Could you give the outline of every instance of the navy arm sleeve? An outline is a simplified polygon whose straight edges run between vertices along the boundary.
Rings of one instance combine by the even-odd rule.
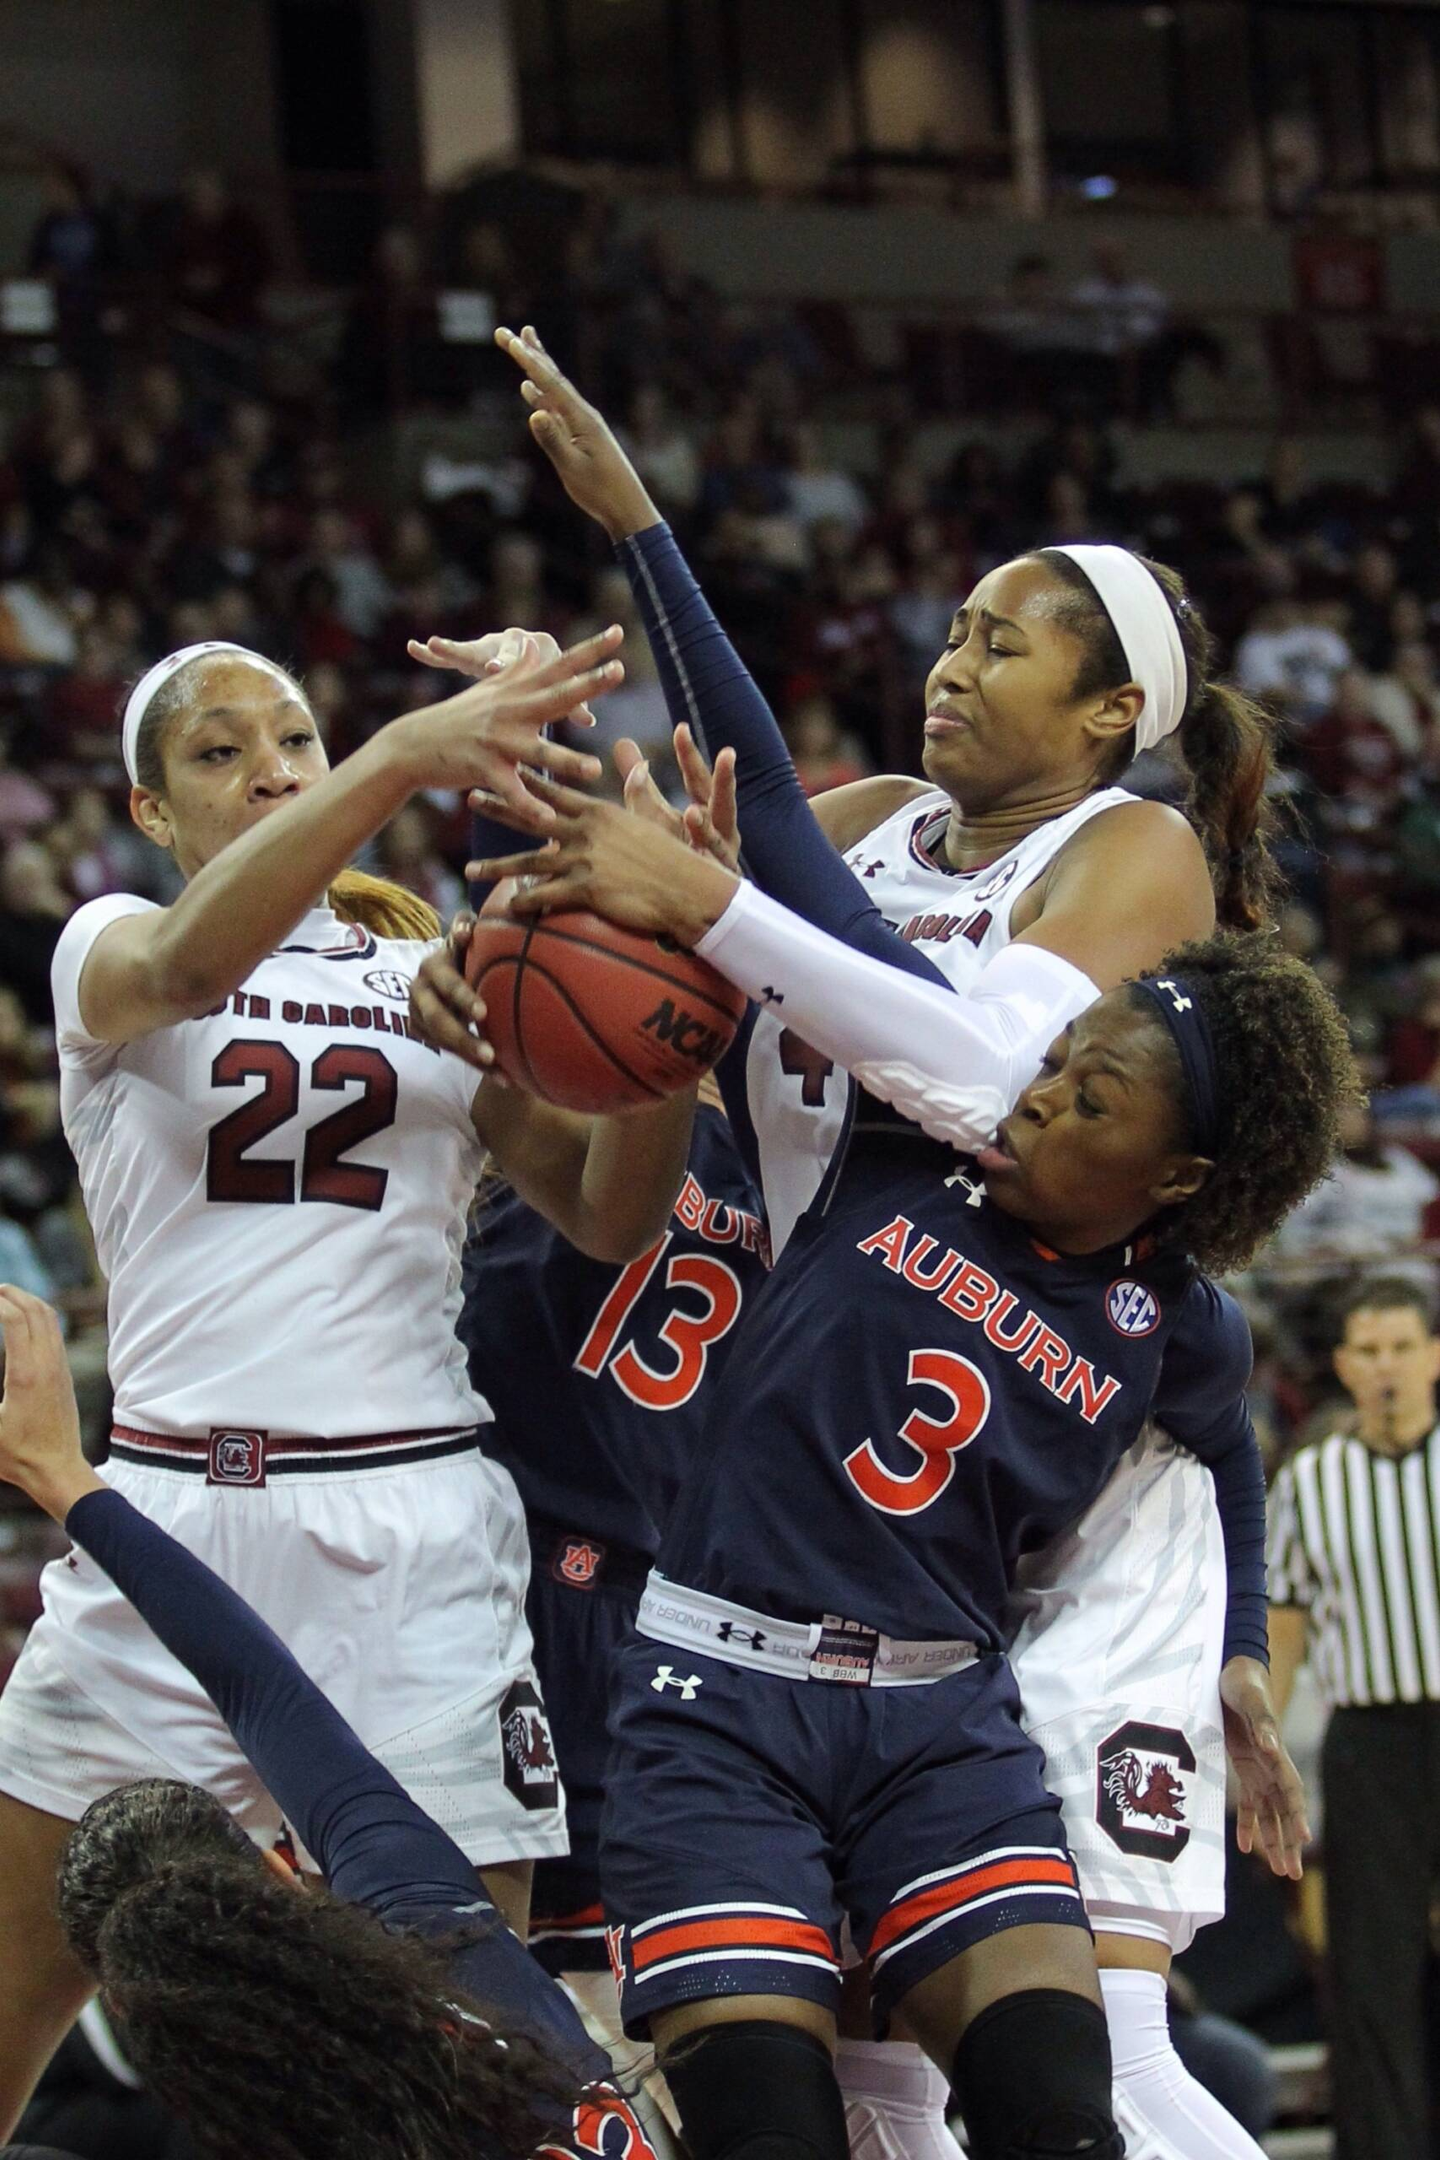
[[[704,597],[666,524],[626,538],[617,549],[643,618],[672,721],[687,722],[710,758],[726,746],[734,749],[745,867],[761,889],[854,949],[948,989],[952,987],[923,954],[894,934],[822,831],[809,806],[774,716]]]
[[[1263,1464],[1244,1394],[1254,1360],[1248,1323],[1234,1300],[1203,1277],[1192,1285],[1165,1354],[1152,1413],[1161,1426],[1212,1470],[1226,1553],[1228,1592],[1224,1657],[1248,1656],[1268,1665],[1266,1574],[1266,1494]]]
[[[607,2077],[609,2062],[589,2041],[569,2001],[532,1960],[486,1896],[467,1857],[375,1758],[264,1621],[211,1570],[112,1490],[84,1495],[68,1513],[65,1528],[133,1604],[157,1636],[209,1695],[248,1760],[324,1872],[334,1894],[364,1904],[392,1925],[429,1933],[463,1930],[468,1939],[454,1961],[456,1982],[512,2024],[559,2048],[583,2078]]]

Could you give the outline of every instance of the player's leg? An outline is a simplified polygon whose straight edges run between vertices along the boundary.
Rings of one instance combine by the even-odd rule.
[[[845,2108],[834,2070],[835,2020],[833,2011],[790,1995],[753,1995],[692,2002],[653,2015],[652,2028],[694,2160],[846,2160],[849,2150]]]
[[[612,1712],[613,1745],[602,1829],[602,1879],[626,2033],[655,2040],[693,2160],[846,2160],[845,2117],[831,2061],[839,1993],[839,1912],[829,1871],[823,1790],[830,1761],[822,1697],[835,1693],[638,1640],[617,1661]]]
[[[1100,1982],[1112,2052],[1116,2119],[1125,2137],[1128,2160],[1265,2160],[1260,2146],[1186,2067],[1175,2050],[1169,2026],[1167,1995],[1170,1948],[1153,1939],[1100,1929],[1095,1940]]]
[[[948,2127],[950,2083],[897,2017],[884,2041],[874,2040],[868,1971],[857,1959],[845,1972],[834,2066],[845,2104],[851,2160],[957,2160],[960,2149]]]
[[[523,1944],[528,1934],[534,1862],[526,1861],[501,1862],[478,1867],[477,1873],[488,1895],[512,1931]]]
[[[43,1812],[0,1792],[0,2138],[9,2137],[42,2071],[92,1991],[92,1984],[67,1949],[56,1912],[55,1887],[59,1853],[74,1824],[69,1820]]]
[[[932,1686],[872,1691],[865,1772],[838,1855],[838,1886],[871,1973],[876,2025],[883,2032],[897,2013],[951,2083],[976,2160],[1027,2160],[1034,2155],[1075,2154],[1117,2160],[1122,2150],[1112,2117],[1110,2054],[1092,1944],[1073,1863],[1065,1848],[1057,1804],[1044,1787],[1044,1759],[1020,1728],[1018,1696],[1006,1661],[997,1655]]]

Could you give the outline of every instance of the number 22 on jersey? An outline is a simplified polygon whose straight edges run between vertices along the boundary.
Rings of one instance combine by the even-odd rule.
[[[574,1361],[575,1370],[597,1379],[606,1369],[627,1396],[643,1408],[658,1411],[678,1409],[692,1398],[703,1379],[710,1347],[728,1333],[739,1315],[742,1301],[741,1283],[730,1266],[709,1254],[682,1252],[670,1259],[664,1279],[667,1291],[691,1290],[704,1299],[706,1310],[698,1315],[675,1305],[659,1328],[658,1337],[672,1355],[670,1371],[660,1371],[643,1361],[633,1338],[614,1349],[634,1309],[655,1274],[675,1233],[668,1231],[654,1247],[624,1268],[603,1302]]]
[[[954,1474],[957,1455],[976,1437],[988,1417],[991,1391],[983,1374],[965,1357],[939,1348],[910,1351],[907,1378],[911,1386],[925,1386],[938,1392],[948,1403],[948,1415],[936,1418],[913,1409],[900,1427],[898,1437],[920,1459],[912,1469],[900,1473],[887,1468],[870,1438],[844,1459],[843,1468],[864,1499],[878,1510],[893,1515],[915,1514],[931,1506],[947,1488]]]

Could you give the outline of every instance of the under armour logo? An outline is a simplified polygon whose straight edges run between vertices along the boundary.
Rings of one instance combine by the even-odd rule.
[[[973,1179],[963,1171],[958,1169],[944,1179],[944,1185],[948,1188],[958,1185],[965,1187],[967,1195],[966,1203],[968,1207],[978,1208],[982,1205],[986,1196],[983,1183]]]
[[[1169,993],[1176,1011],[1181,1012],[1191,1009],[1194,1000],[1181,994],[1177,983],[1167,979],[1157,981],[1156,987]]]
[[[764,1632],[757,1630],[747,1630],[726,1619],[718,1625],[717,1632],[718,1639],[726,1642],[735,1641],[743,1642],[754,1651],[759,1651],[762,1647],[765,1639]]]
[[[767,1005],[777,1005],[784,1002],[784,994],[767,985],[763,987],[760,995],[761,1003]]]
[[[693,1700],[702,1684],[702,1677],[693,1675],[683,1678],[677,1677],[671,1664],[660,1665],[650,1684],[653,1691],[662,1692],[669,1687],[677,1688],[686,1702]]]
[[[885,866],[885,860],[881,858],[872,861],[866,865],[861,873],[864,878],[873,879]]]

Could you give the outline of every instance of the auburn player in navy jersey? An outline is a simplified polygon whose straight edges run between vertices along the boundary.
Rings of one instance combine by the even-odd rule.
[[[84,1459],[58,1319],[38,1298],[0,1285],[7,1367],[0,1416],[0,1471],[64,1526],[88,1564],[99,1564],[206,1693],[324,1871],[328,1888],[304,1887],[279,1852],[260,1853],[217,1800],[193,1784],[158,1776],[125,1786],[92,1804],[69,1835],[48,1889],[73,1956],[100,1987],[145,2085],[183,2117],[214,2160],[400,2160],[423,2152],[429,2160],[654,2160],[642,2131],[564,1995],[523,1952],[456,1843],[403,1791],[261,1619],[228,1585],[97,1476]]]
[[[710,792],[688,736],[733,749],[750,872],[764,889],[810,917],[815,896],[843,911],[839,863],[814,841],[817,818],[859,881],[849,906],[851,940],[963,995],[990,1085],[946,1106],[963,1144],[977,1145],[1031,1073],[1047,1034],[1094,995],[1219,920],[1245,928],[1264,918],[1273,877],[1265,837],[1269,722],[1246,698],[1213,678],[1207,630],[1175,573],[1114,546],[1044,548],[991,571],[963,601],[925,688],[924,782],[894,775],[840,789],[807,808],[773,720],[603,419],[565,382],[530,330],[498,337],[524,372],[534,431],[574,500],[610,532],[646,624],[697,801]],[[1133,2138],[1170,2160],[1257,2159],[1254,2145],[1189,2078],[1167,2038],[1163,1977],[1171,1954],[1223,1908],[1224,1676],[1218,1618],[1225,1553],[1211,1474],[1155,1429],[1133,1448],[1083,1522],[1028,1569],[1016,1660],[1028,1727],[1043,1738],[1096,1931],[1116,2064],[1116,2104]],[[746,1084],[731,1112],[757,1166],[777,1250],[810,1199],[843,1132],[851,1094],[845,1074],[781,1007],[762,1012],[725,1069]],[[1101,1791],[1101,1771],[1120,1778],[1137,1719],[1174,1741],[1187,1826],[1164,1839]],[[1125,792],[1129,758],[1171,735],[1190,780],[1185,817]],[[841,2078],[870,2119],[893,2108],[898,2052],[844,2048]],[[1191,1585],[1182,1601],[1153,1597],[1165,1554],[1182,1559]],[[891,1064],[874,1075],[882,1093],[906,1080]],[[938,1108],[933,1091],[913,1103],[922,1120]],[[908,2048],[911,2091],[924,2074]],[[908,2127],[890,2149],[910,2150]]]
[[[842,1911],[868,1961],[880,2019],[897,2011],[954,2081],[977,2154],[1119,2150],[1109,2106],[1109,2055],[1075,1878],[1000,1649],[1015,1564],[1084,1510],[1152,1411],[1225,1481],[1249,1485],[1244,1546],[1232,1544],[1228,1647],[1264,1698],[1260,1471],[1243,1399],[1249,1346],[1240,1314],[1193,1266],[1236,1264],[1325,1170],[1355,1075],[1338,1013],[1313,978],[1257,938],[1182,949],[1164,975],[1110,993],[1070,1026],[994,1143],[968,1159],[880,1113],[800,1229],[752,1311],[743,1354],[713,1404],[704,1468],[672,1522],[640,1621],[648,1642],[626,1653],[606,1829],[605,1880],[629,2017],[668,2044],[704,2029],[708,2040],[670,2065],[687,2133],[703,2160],[789,2137],[819,2154],[843,2150],[844,2123],[829,2068]],[[608,807],[549,789],[559,834],[522,907],[585,901],[698,946],[749,994],[790,1009],[820,1051],[884,1075],[887,1055],[947,1123],[973,1030],[957,998],[899,977],[741,889],[720,866]],[[1295,1789],[1269,1749],[1241,1763],[1249,1809],[1272,1861],[1291,1866],[1303,1825]],[[874,1025],[854,1034],[856,981],[871,993]]]
[[[655,1247],[622,1269],[588,1259],[503,1184],[481,1195],[464,1259],[466,1297],[460,1325],[473,1379],[493,1408],[485,1452],[511,1471],[524,1504],[532,1551],[528,1615],[567,1808],[570,1854],[538,1865],[532,1894],[531,1947],[551,1973],[608,1975],[598,1871],[598,1836],[608,1743],[605,1726],[613,1653],[628,1636],[663,1525],[696,1460],[701,1421],[746,1300],[766,1272],[766,1241],[753,1192],[712,1087],[698,1109],[689,1166],[668,1230]],[[597,2019],[604,2016],[603,1991],[580,1990]]]

